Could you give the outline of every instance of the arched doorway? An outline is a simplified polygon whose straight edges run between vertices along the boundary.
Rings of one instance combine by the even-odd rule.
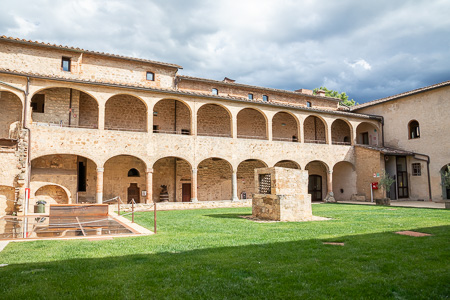
[[[10,133],[14,131],[14,125],[16,124],[20,127],[22,120],[22,103],[18,96],[10,92],[6,91],[0,91],[0,138],[4,138],[6,139],[13,138]]]
[[[219,105],[215,104],[205,104],[198,109],[197,116],[197,135],[202,136],[231,137],[231,117],[229,112],[223,107]]]
[[[308,193],[311,194],[311,201],[321,201],[325,198],[327,189],[327,184],[326,186],[328,171],[328,166],[324,163],[320,161],[311,161],[305,166],[305,170],[307,170],[309,175],[308,184]]]
[[[105,106],[105,130],[112,130],[127,131],[146,132],[147,130],[147,108],[145,103],[140,99],[134,96],[125,94],[119,94],[108,99]]]
[[[153,109],[153,132],[156,133],[177,134],[190,135],[192,130],[191,127],[191,112],[189,107],[183,102],[178,100],[170,99],[163,99],[156,103]]]
[[[47,204],[68,204],[69,202],[69,197],[66,192],[61,186],[55,185],[46,185],[41,187],[35,192],[35,193],[34,197],[36,201],[46,201]]]
[[[290,114],[285,112],[278,112],[273,116],[272,123],[272,133],[274,141],[281,141],[298,142],[299,140],[298,126],[298,122],[296,118]]]
[[[318,117],[314,116],[310,116],[305,119],[304,124],[304,135],[305,143],[309,143],[326,144],[326,130],[327,132],[326,126],[323,120]]]
[[[103,186],[103,200],[104,202],[117,196],[119,196],[123,203],[130,203],[133,198],[136,203],[145,203],[146,197],[141,192],[147,190],[146,170],[147,168],[143,160],[137,157],[129,155],[118,155],[107,160],[104,165]]]
[[[335,164],[333,168],[332,178],[334,198],[338,201],[350,200],[351,196],[357,193],[356,188],[356,176],[355,167],[349,162],[343,161]]]
[[[243,199],[250,199],[253,193],[256,193],[254,180],[255,174],[255,169],[259,168],[263,168],[267,167],[267,164],[260,160],[254,159],[248,159],[243,161],[238,165],[237,172],[237,188],[238,198]]]
[[[232,199],[232,167],[230,163],[223,159],[214,157],[203,160],[198,166],[198,201],[205,201],[230,200]]]
[[[156,161],[153,166],[153,201],[156,202],[166,201],[173,202],[191,202],[191,192],[192,188],[191,184],[192,174],[192,169],[191,164],[184,159],[177,157],[165,157]]]
[[[376,126],[370,123],[366,122],[362,122],[357,126],[356,131],[357,144],[368,145],[372,145],[376,146],[379,145],[379,134],[378,130]]]
[[[66,127],[98,128],[98,103],[93,97],[82,91],[70,88],[48,88],[35,93],[31,99],[32,115],[32,122],[38,125],[42,123],[59,126]]]
[[[240,110],[237,116],[237,138],[254,139],[267,139],[267,130],[266,119],[265,115],[256,109],[248,108]]]

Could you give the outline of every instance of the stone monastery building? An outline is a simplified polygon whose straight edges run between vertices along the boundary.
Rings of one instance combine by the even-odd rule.
[[[363,104],[351,109],[340,105],[338,100],[304,89],[289,91],[239,84],[228,78],[221,81],[178,75],[178,65],[11,38],[3,36],[0,40],[0,215],[24,212],[25,188],[30,188],[30,209],[37,199],[53,203],[71,203],[102,202],[119,195],[123,200],[147,203],[163,200],[162,186],[166,186],[169,202],[186,202],[228,200],[239,201],[250,198],[254,192],[254,168],[278,166],[309,170],[309,191],[313,201],[321,201],[332,192],[337,201],[355,199],[370,201],[371,183],[379,181],[378,175],[384,168],[397,179],[390,194],[391,199],[440,200],[448,198],[450,194],[441,184],[441,174],[449,162],[450,81],[410,92]],[[380,190],[374,190],[374,197],[382,197]]]

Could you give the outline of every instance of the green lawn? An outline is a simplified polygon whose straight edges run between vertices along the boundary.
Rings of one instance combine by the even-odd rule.
[[[43,241],[20,243],[10,243],[0,255],[0,263],[10,264],[0,268],[0,299],[69,299],[74,298],[83,299],[192,298],[249,298],[260,299],[291,298],[322,299],[337,298],[448,299],[450,292],[450,212],[446,210],[379,207],[358,205],[322,204],[313,206],[314,215],[333,218],[333,220],[297,223],[257,223],[238,217],[251,214],[250,208],[158,212],[158,234],[153,236],[125,238],[101,241]],[[136,218],[137,223],[152,229],[153,213],[139,213]],[[428,237],[412,237],[393,234],[398,230],[413,230],[433,234]],[[323,241],[345,242],[345,246],[323,245]]]

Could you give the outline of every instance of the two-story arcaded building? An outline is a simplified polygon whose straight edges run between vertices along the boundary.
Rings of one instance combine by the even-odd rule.
[[[239,84],[228,78],[220,81],[178,75],[178,65],[5,37],[0,38],[0,214],[20,210],[25,198],[25,189],[30,188],[30,206],[40,199],[56,203],[102,202],[115,196],[143,203],[162,200],[162,186],[167,186],[168,200],[180,202],[226,200],[236,201],[250,197],[254,190],[254,168],[279,166],[309,170],[309,192],[314,200],[322,200],[332,191],[336,200],[346,200],[356,195],[370,200],[370,183],[377,180],[372,176],[382,171],[386,155],[414,155],[410,152],[383,147],[383,117],[374,113],[340,106],[338,100],[304,89],[289,91]]]

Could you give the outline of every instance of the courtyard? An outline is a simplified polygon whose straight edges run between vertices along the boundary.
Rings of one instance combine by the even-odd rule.
[[[313,215],[332,219],[327,221],[305,222],[255,222],[242,217],[251,216],[251,208],[232,208],[176,211],[162,211],[158,213],[158,231],[157,235],[92,241],[87,240],[12,242],[0,253],[0,287],[3,299],[50,298],[70,299],[83,298],[93,299],[118,298],[124,299],[145,298],[303,298],[311,299],[348,298],[444,299],[449,296],[450,220],[448,211],[439,209],[393,207],[340,204],[313,204]],[[150,229],[153,225],[153,214],[149,212],[136,213],[135,222]],[[394,234],[406,230],[430,234],[430,236],[418,237]]]

